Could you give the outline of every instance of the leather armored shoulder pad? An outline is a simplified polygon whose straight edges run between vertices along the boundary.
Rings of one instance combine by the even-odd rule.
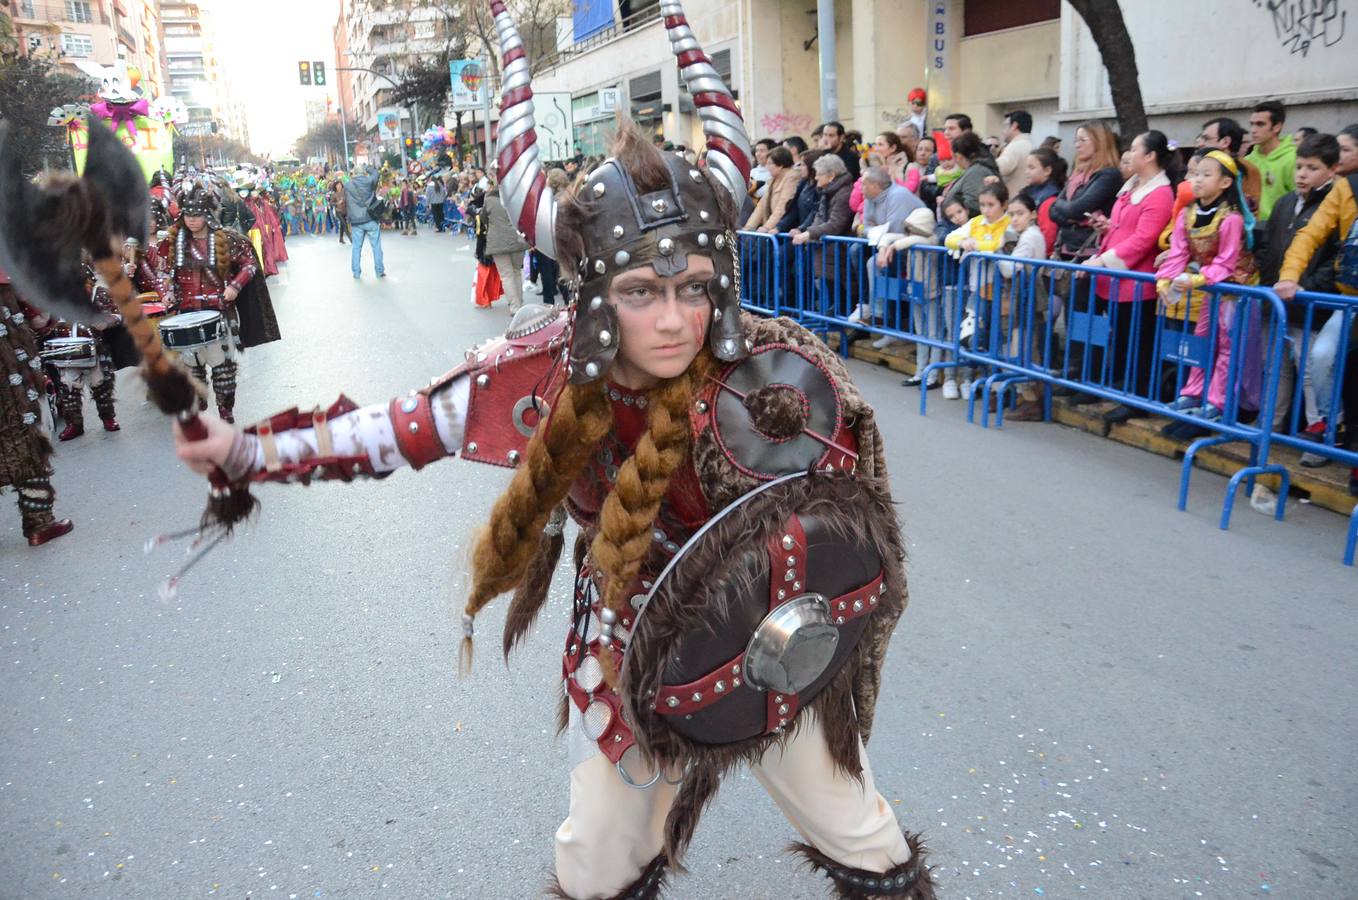
[[[425,389],[431,394],[463,374],[470,377],[468,406],[461,454],[465,459],[509,467],[517,465],[537,424],[549,415],[551,406],[566,381],[567,315],[563,310],[543,314],[532,329],[520,328],[468,351],[464,363]]]

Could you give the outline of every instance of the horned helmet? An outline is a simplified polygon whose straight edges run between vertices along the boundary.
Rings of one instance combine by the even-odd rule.
[[[578,190],[592,213],[578,234],[581,251],[573,272],[568,273],[572,318],[568,372],[572,383],[587,383],[604,375],[617,353],[619,332],[616,313],[606,299],[613,276],[645,262],[665,278],[685,271],[689,253],[711,258],[715,273],[708,286],[714,307],[708,338],[711,352],[724,362],[743,358],[750,349],[740,327],[739,265],[735,218],[746,195],[750,165],[749,140],[733,97],[692,33],[679,0],[662,0],[660,7],[673,50],[701,120],[707,144],[706,171],[669,152],[663,155],[669,181],[659,190],[641,193],[626,168],[610,157],[594,170]],[[548,188],[537,148],[530,72],[522,40],[502,0],[493,0],[491,5],[501,48],[504,80],[497,150],[501,200],[525,239],[547,257],[558,258],[557,199]]]

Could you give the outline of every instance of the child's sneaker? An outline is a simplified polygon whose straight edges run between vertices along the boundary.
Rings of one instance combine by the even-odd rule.
[[[960,391],[960,395],[962,399],[970,399],[973,392],[974,382],[970,379],[962,381],[959,387]]]
[[[951,378],[943,382],[942,391],[942,395],[945,400],[955,400],[959,399],[959,390],[957,382]]]
[[[879,350],[883,350],[897,342],[898,339],[889,335],[884,335],[879,337],[872,342],[872,348]]]
[[[1201,403],[1199,398],[1188,396],[1179,396],[1169,407],[1170,411],[1185,412],[1198,407]]]

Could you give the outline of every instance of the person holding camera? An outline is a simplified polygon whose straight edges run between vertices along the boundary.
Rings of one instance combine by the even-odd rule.
[[[386,274],[384,263],[379,222],[384,212],[384,202],[377,199],[378,175],[376,168],[370,164],[353,175],[345,186],[347,213],[352,235],[351,270],[354,279],[360,279],[362,250],[365,241],[371,242],[375,270],[378,278],[383,278]]]

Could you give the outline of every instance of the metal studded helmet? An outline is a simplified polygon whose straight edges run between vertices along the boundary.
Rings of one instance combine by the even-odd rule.
[[[181,218],[190,215],[212,217],[218,209],[220,204],[216,192],[212,186],[200,178],[189,178],[180,183],[176,190],[176,197]]]
[[[546,255],[574,263],[574,306],[569,370],[572,383],[586,383],[604,375],[618,351],[617,317],[606,297],[613,277],[628,269],[650,264],[663,278],[686,271],[690,253],[711,258],[715,273],[708,287],[714,308],[708,343],[715,357],[729,362],[741,358],[749,351],[739,323],[739,265],[735,235],[737,211],[745,196],[750,164],[749,142],[736,103],[694,37],[677,0],[662,0],[661,10],[683,76],[694,97],[707,140],[706,171],[673,154],[660,154],[668,178],[640,189],[624,162],[610,157],[582,185],[573,203],[587,210],[588,217],[558,242],[558,204],[547,184],[537,149],[530,73],[522,42],[502,0],[491,0],[501,46],[504,81],[498,139],[498,165],[502,199],[511,218],[528,241]]]

